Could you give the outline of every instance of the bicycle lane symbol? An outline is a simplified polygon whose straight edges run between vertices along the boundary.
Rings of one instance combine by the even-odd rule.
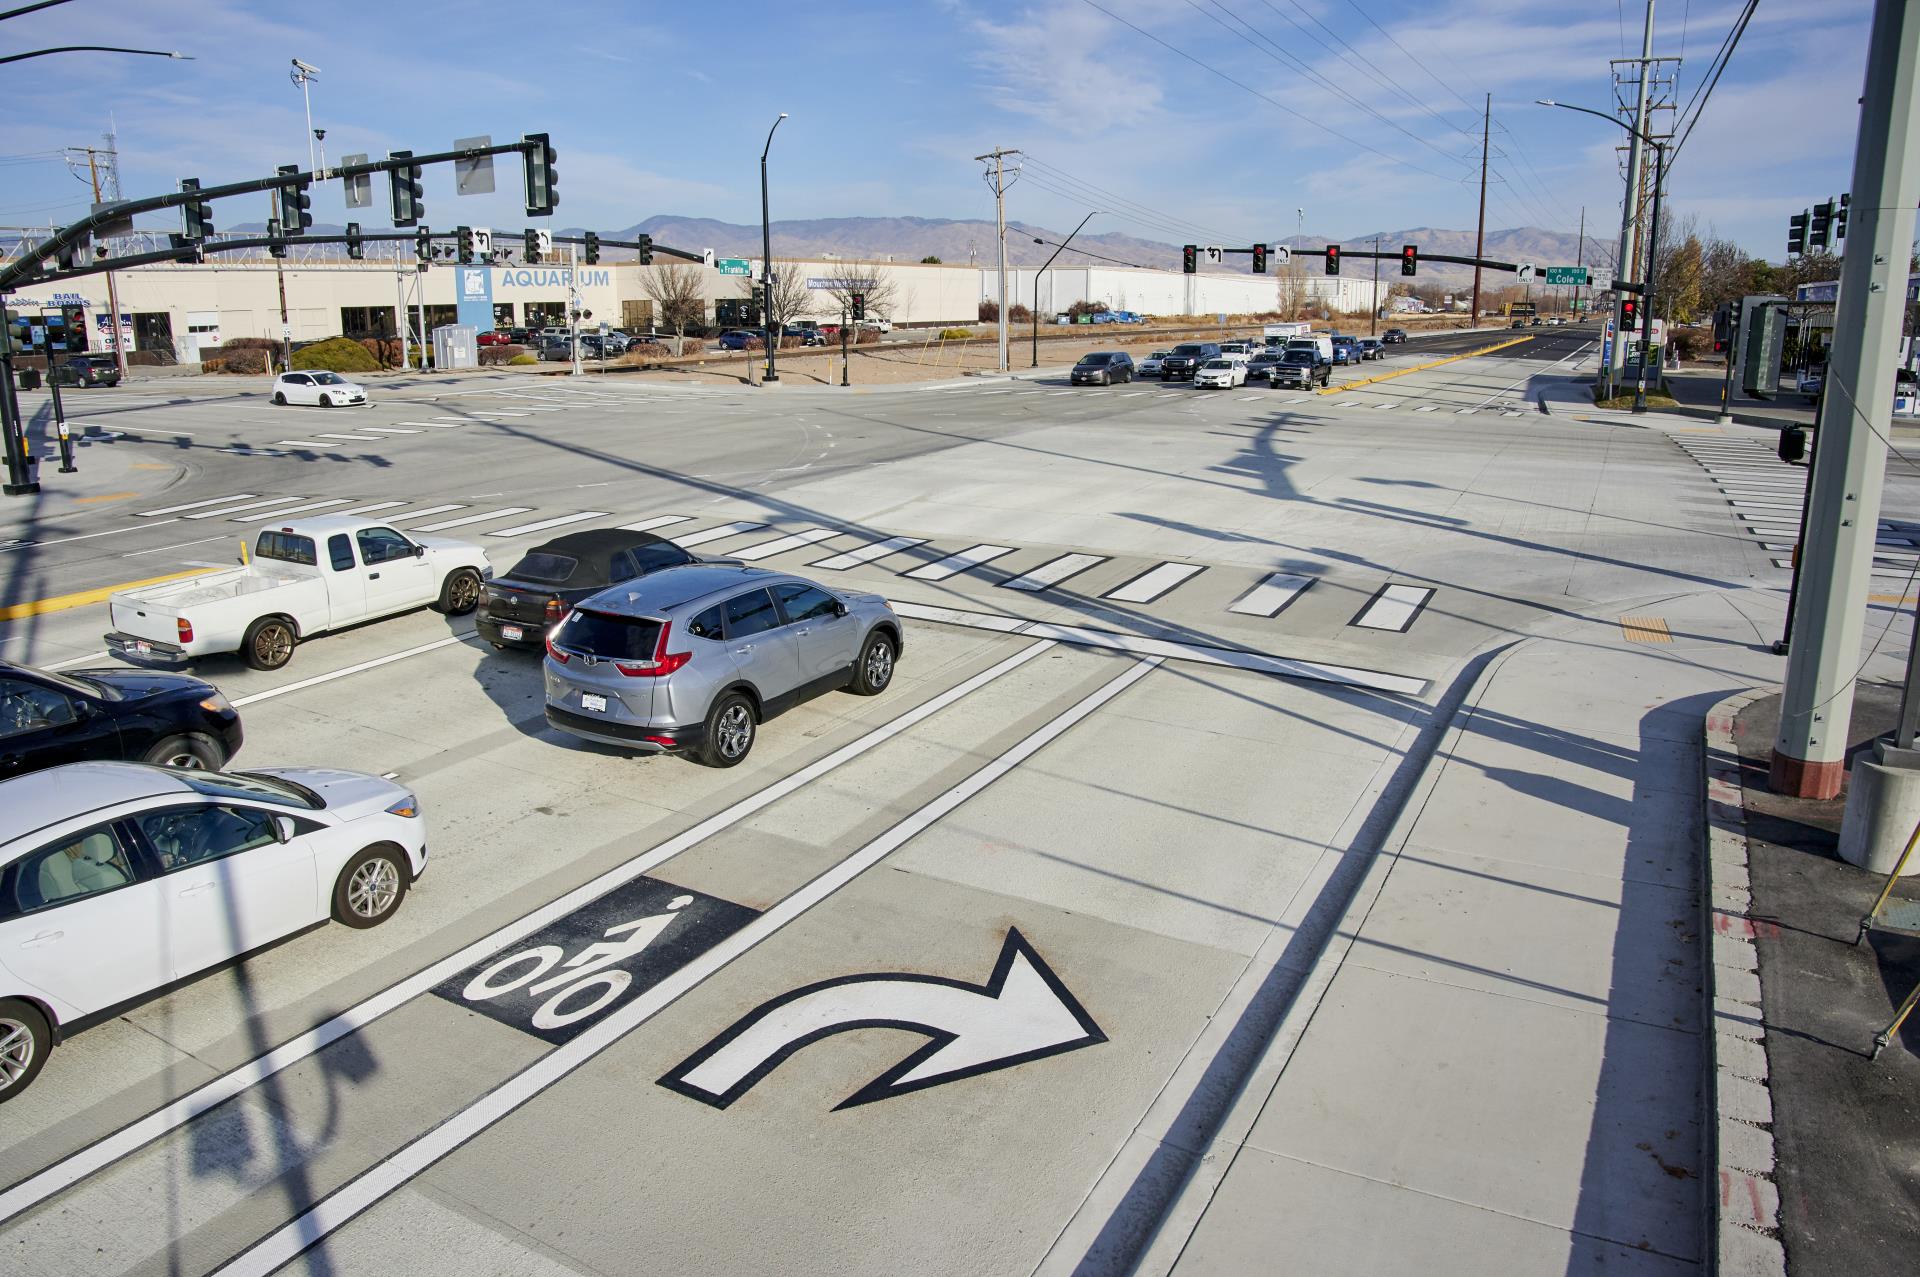
[[[485,959],[436,986],[432,992],[448,1001],[555,1045],[564,1043],[608,1011],[659,982],[757,917],[759,911],[643,876],[621,886],[529,936],[508,953]]]

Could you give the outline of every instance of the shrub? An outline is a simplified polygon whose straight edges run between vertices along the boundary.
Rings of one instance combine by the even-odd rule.
[[[978,320],[983,323],[997,321],[999,312],[997,302],[990,300],[982,300],[978,308]]]
[[[1029,307],[1020,303],[1014,303],[1009,308],[1009,318],[1012,323],[1031,323],[1034,314]]]
[[[877,329],[861,328],[856,331],[854,342],[855,345],[875,343],[880,342],[881,334]]]
[[[380,362],[360,342],[343,337],[333,337],[304,347],[294,352],[291,362],[292,369],[321,370],[343,373],[380,371]]]
[[[382,368],[398,367],[401,362],[401,344],[398,338],[373,337],[359,339],[359,344],[371,354]]]
[[[973,335],[971,329],[956,327],[949,327],[941,330],[940,339],[944,341],[955,340],[969,340]]]
[[[516,357],[528,353],[526,346],[514,344],[485,346],[478,348],[478,361],[481,366],[494,366],[514,363]]]
[[[1706,328],[1694,327],[1676,327],[1668,328],[1669,339],[1681,360],[1693,360],[1701,358],[1711,349],[1709,332]]]
[[[263,374],[271,371],[271,342],[267,348],[236,346],[230,344],[202,353],[202,369],[207,372],[243,374]]]
[[[537,364],[538,360],[533,354],[521,353],[513,356],[505,362],[511,365],[516,366],[527,366]]]

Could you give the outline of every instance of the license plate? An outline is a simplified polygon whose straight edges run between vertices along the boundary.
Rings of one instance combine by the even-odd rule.
[[[153,649],[151,643],[144,641],[136,641],[133,645],[134,652],[139,655],[151,655]]]
[[[583,709],[601,712],[607,711],[607,700],[605,696],[593,694],[581,694],[581,704]]]
[[[504,625],[501,628],[502,638],[513,641],[520,641],[523,637],[524,631],[520,626]]]

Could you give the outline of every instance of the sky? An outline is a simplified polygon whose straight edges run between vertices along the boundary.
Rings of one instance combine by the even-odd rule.
[[[1063,230],[1100,208],[1090,227],[1168,241],[1242,245],[1304,232],[1334,240],[1411,227],[1472,228],[1476,216],[1482,107],[1492,95],[1487,226],[1575,230],[1584,207],[1589,235],[1618,237],[1622,185],[1615,148],[1627,135],[1604,120],[1534,104],[1542,96],[1606,111],[1612,99],[1609,59],[1638,54],[1644,2],[1590,0],[904,0],[803,5],[742,0],[725,6],[573,0],[545,18],[524,4],[337,1],[307,7],[228,0],[73,0],[0,24],[0,54],[89,41],[186,53],[195,60],[88,53],[55,54],[6,67],[14,109],[0,132],[0,227],[43,226],[80,217],[92,195],[60,155],[116,129],[124,196],[259,177],[309,156],[302,92],[287,77],[294,57],[321,69],[309,91],[327,156],[449,149],[455,138],[548,132],[558,153],[560,207],[550,224],[615,230],[660,213],[759,222],[759,152],[781,111],[769,161],[772,217],[992,217],[992,194],[974,157],[1001,145],[1025,153],[1007,200],[1008,218]],[[1761,4],[1672,165],[1667,206],[1775,261],[1783,257],[1788,216],[1848,186],[1871,0]],[[1697,93],[1741,6],[1736,0],[1659,0],[1654,54],[1681,58],[1672,95],[1683,108]],[[524,226],[517,159],[497,172],[500,195],[455,198],[450,166],[426,174],[426,224]],[[375,180],[376,209],[348,214],[337,182],[314,193],[315,220],[384,222],[385,180]],[[216,204],[215,227],[265,220],[265,195]]]

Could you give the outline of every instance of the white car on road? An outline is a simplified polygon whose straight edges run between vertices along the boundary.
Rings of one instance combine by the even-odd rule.
[[[1229,388],[1246,385],[1249,363],[1244,357],[1223,356],[1207,360],[1195,375],[1195,387]]]
[[[291,371],[277,375],[273,386],[272,401],[275,405],[300,404],[327,407],[357,405],[365,406],[369,401],[366,388],[331,371]]]
[[[492,570],[481,547],[451,539],[406,535],[385,524],[342,516],[316,516],[262,529],[246,565],[140,589],[117,591],[108,598],[112,631],[104,636],[108,651],[127,660],[182,664],[205,654],[236,652],[254,669],[278,669],[289,661],[296,643],[322,633],[431,604],[451,616],[473,611]]]
[[[0,1103],[15,1097],[34,1080],[54,1042],[163,989],[333,918],[356,929],[375,926],[391,917],[426,864],[426,836],[416,797],[401,785],[366,774],[324,769],[284,768],[243,773],[189,772],[142,764],[88,761],[0,782]]]

